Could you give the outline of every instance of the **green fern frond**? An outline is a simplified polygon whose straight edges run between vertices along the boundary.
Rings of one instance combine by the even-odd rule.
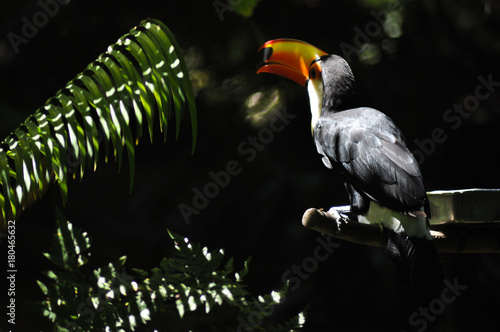
[[[106,160],[111,152],[120,169],[125,149],[130,166],[130,186],[132,190],[135,167],[135,146],[142,135],[143,126],[147,126],[152,141],[155,116],[166,139],[169,122],[175,116],[175,137],[178,138],[182,116],[186,113],[190,115],[192,132],[192,151],[195,147],[197,127],[196,107],[188,72],[178,44],[169,29],[159,20],[147,19],[121,38],[64,87],[60,90],[4,140],[0,145],[0,206],[2,219],[15,218],[29,199],[39,199],[53,178],[58,182],[64,203],[67,199],[67,183],[69,174],[83,176],[85,170],[91,168],[96,170],[100,148],[105,150]],[[134,121],[138,128],[132,128]]]
[[[232,258],[225,265],[223,250],[210,250],[206,247],[192,243],[189,239],[169,231],[177,252],[171,257],[164,257],[159,266],[147,271],[132,269],[133,273],[129,274],[125,266],[126,257],[91,271],[85,265],[89,262],[90,241],[87,234],[75,227],[58,211],[57,231],[49,254],[44,254],[54,265],[54,269],[45,273],[46,279],[37,282],[46,299],[36,305],[44,316],[54,322],[54,331],[104,331],[108,329],[115,331],[133,331],[140,325],[146,325],[151,320],[153,315],[159,312],[170,313],[170,318],[180,323],[183,318],[187,321],[194,319],[204,326],[203,330],[238,331],[244,330],[267,331],[293,331],[305,325],[302,312],[285,323],[273,326],[263,320],[272,315],[276,306],[283,302],[288,289],[286,285],[283,289],[255,297],[250,294],[241,277],[248,272],[248,259],[242,272],[234,272]],[[221,306],[231,307],[236,310],[221,311]]]

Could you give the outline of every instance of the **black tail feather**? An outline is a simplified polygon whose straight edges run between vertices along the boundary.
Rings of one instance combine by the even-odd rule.
[[[427,307],[432,300],[438,298],[443,287],[443,283],[444,277],[440,263],[438,254],[432,242],[424,238],[414,238],[395,232],[390,232],[387,248],[388,255],[395,263],[401,291],[402,300],[405,305],[401,307],[401,324],[408,325],[408,319],[413,312],[417,311],[419,307]]]

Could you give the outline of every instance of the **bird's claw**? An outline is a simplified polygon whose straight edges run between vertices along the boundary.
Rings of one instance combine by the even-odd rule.
[[[337,228],[340,232],[341,227],[349,222],[349,217],[345,213],[350,211],[348,210],[346,211],[345,207],[333,207],[329,209],[328,213],[332,215],[334,218],[337,224]]]

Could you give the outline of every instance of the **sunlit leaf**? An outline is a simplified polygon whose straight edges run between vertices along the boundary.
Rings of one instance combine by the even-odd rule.
[[[130,166],[130,186],[132,190],[135,167],[135,145],[141,137],[144,118],[152,141],[157,112],[160,128],[166,137],[169,120],[175,117],[175,137],[179,135],[181,119],[184,111],[190,115],[194,150],[197,129],[196,110],[191,84],[185,63],[175,38],[165,25],[158,20],[150,19],[144,21],[122,37],[102,54],[32,115],[0,144],[0,204],[3,220],[10,216],[15,218],[30,192],[38,200],[53,177],[59,185],[63,201],[66,202],[68,193],[68,173],[83,175],[86,167],[96,169],[100,150],[103,144],[106,159],[112,155],[117,162],[120,171],[125,148]],[[136,126],[137,130],[132,130],[132,126]]]
[[[234,8],[235,12],[236,12],[241,15],[246,17],[250,17],[252,15],[255,8],[256,7],[259,0],[240,0],[238,1],[232,1],[235,3]]]
[[[248,317],[252,315],[267,317],[273,312],[272,307],[283,301],[288,287],[284,286],[281,290],[258,296],[252,297],[241,282],[233,279],[232,263],[213,265],[213,260],[207,260],[206,256],[211,253],[212,257],[223,254],[220,250],[209,251],[207,247],[193,243],[187,238],[169,231],[172,241],[177,243],[178,249],[172,257],[165,257],[159,267],[152,268],[149,272],[133,269],[136,273],[133,277],[125,271],[126,256],[92,271],[79,259],[90,249],[90,242],[86,234],[78,229],[65,219],[61,212],[57,211],[58,224],[57,231],[49,254],[45,254],[58,268],[43,273],[48,277],[47,281],[37,281],[45,297],[39,304],[40,312],[54,323],[54,330],[59,331],[71,325],[73,331],[133,331],[141,325],[147,324],[155,313],[166,312],[175,315],[170,318],[187,321],[194,317],[200,330],[223,330],[234,331],[233,327],[239,323],[238,317]],[[300,313],[283,324],[259,326],[260,331],[291,331],[304,325],[304,315]],[[220,313],[212,307],[228,305],[236,309],[232,318],[225,312],[222,317],[217,317]]]

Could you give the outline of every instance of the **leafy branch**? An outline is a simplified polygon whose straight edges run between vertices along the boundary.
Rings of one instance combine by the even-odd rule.
[[[196,108],[188,72],[177,42],[167,27],[159,20],[147,19],[123,36],[84,70],[59,91],[0,143],[0,222],[0,229],[5,227],[5,220],[18,217],[22,209],[42,196],[48,185],[55,179],[59,185],[63,201],[67,201],[68,173],[73,171],[82,178],[86,168],[96,169],[102,142],[107,160],[111,151],[120,168],[125,150],[130,164],[130,185],[132,189],[135,169],[134,147],[142,136],[143,126],[147,124],[151,140],[153,139],[153,121],[157,110],[160,126],[166,140],[169,120],[175,116],[175,136],[178,137],[183,113],[189,113],[193,137],[192,150],[195,146],[197,126]],[[75,170],[67,164],[76,164]]]
[[[88,273],[84,267],[88,262],[90,243],[88,236],[77,229],[58,212],[58,227],[50,253],[45,255],[54,265],[56,269],[45,273],[49,280],[38,284],[47,298],[40,305],[43,315],[49,318],[55,325],[55,331],[133,331],[139,324],[147,324],[154,313],[161,312],[175,313],[177,321],[187,316],[197,318],[198,323],[216,330],[235,330],[234,325],[252,315],[264,318],[270,315],[274,306],[283,301],[287,287],[253,299],[242,283],[248,271],[248,259],[241,271],[234,273],[233,258],[223,264],[224,258],[223,250],[210,251],[198,244],[192,244],[188,239],[176,234],[168,232],[175,244],[176,254],[172,257],[163,259],[159,266],[148,271],[132,269],[133,275],[128,274],[125,269],[126,257]],[[303,314],[301,313],[287,322],[276,326],[266,326],[266,331],[288,331],[299,328],[304,324]],[[238,317],[228,320],[227,315],[219,319],[213,309],[225,304],[236,309]],[[249,328],[264,331],[264,326],[255,326],[250,323]]]

